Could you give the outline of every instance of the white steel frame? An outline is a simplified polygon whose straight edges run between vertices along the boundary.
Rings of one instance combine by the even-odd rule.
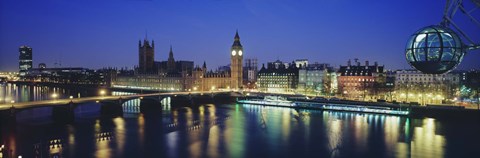
[[[454,22],[453,18],[457,12],[458,11],[460,11],[470,19],[474,24],[480,28],[480,21],[478,17],[477,19],[471,14],[475,11],[480,8],[480,0],[471,0],[471,1],[474,5],[474,9],[467,10],[464,6],[464,0],[446,0],[446,5],[444,10],[443,19],[441,24],[446,27],[450,26],[450,25],[457,30],[460,35],[464,37],[468,42],[466,46],[468,50],[480,49],[480,41],[476,42],[471,38]]]

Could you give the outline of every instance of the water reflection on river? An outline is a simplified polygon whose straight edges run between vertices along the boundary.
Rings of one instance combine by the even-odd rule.
[[[67,89],[55,87],[41,86],[20,85],[10,84],[4,84],[0,83],[0,104],[6,103],[10,103],[12,100],[16,102],[23,102],[43,100],[47,100],[54,99],[51,94],[57,94],[56,99],[67,98],[71,96],[76,98],[83,97],[93,96],[97,94],[97,90],[92,88],[88,89],[78,87],[78,88]]]
[[[430,118],[418,119],[384,115],[302,110],[236,104],[216,105],[210,104],[192,107],[176,107],[171,105],[168,99],[164,99],[161,111],[142,114],[139,109],[140,101],[134,100],[127,102],[123,105],[124,113],[123,117],[105,118],[99,116],[98,111],[89,109],[98,109],[98,105],[94,103],[83,105],[84,111],[76,111],[76,122],[70,125],[54,124],[48,116],[39,114],[34,120],[24,120],[20,118],[17,124],[13,126],[2,125],[0,143],[5,145],[3,154],[7,154],[10,149],[13,154],[31,158],[35,155],[69,157],[257,157],[474,157],[480,154],[480,150],[476,149],[480,144],[478,123],[467,123],[439,120]]]

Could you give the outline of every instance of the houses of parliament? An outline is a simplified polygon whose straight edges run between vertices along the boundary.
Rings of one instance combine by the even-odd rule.
[[[235,90],[242,89],[243,83],[243,46],[241,45],[240,38],[237,31],[234,37],[234,41],[232,45],[229,53],[231,61],[229,70],[212,72],[214,71],[208,71],[205,61],[202,66],[196,65],[195,67],[193,61],[189,61],[175,60],[172,45],[170,48],[167,61],[154,61],[155,53],[155,45],[153,39],[151,42],[146,38],[138,43],[138,66],[135,67],[133,74],[120,74],[113,76],[111,86],[121,88],[143,89],[163,91],[199,91],[222,90]]]

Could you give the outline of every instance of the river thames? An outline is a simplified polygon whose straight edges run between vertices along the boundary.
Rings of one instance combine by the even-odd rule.
[[[460,121],[455,119],[413,118],[375,114],[292,109],[241,104],[207,104],[196,106],[175,106],[170,104],[169,99],[164,99],[161,110],[141,114],[138,100],[129,101],[122,105],[124,112],[123,117],[102,117],[99,112],[100,106],[95,103],[85,104],[75,109],[75,122],[70,124],[61,124],[53,122],[51,118],[51,108],[41,108],[22,111],[17,114],[17,123],[13,125],[1,124],[0,143],[3,147],[2,156],[12,155],[26,157],[77,157],[81,158],[92,157],[433,157],[474,157],[480,154],[480,122],[469,120]],[[6,103],[12,99],[20,102],[50,99],[51,93],[58,93],[63,99],[69,96],[82,97],[97,95],[96,90],[65,89],[57,88],[3,84],[0,89],[0,103]],[[108,92],[113,95],[127,94],[125,92]]]

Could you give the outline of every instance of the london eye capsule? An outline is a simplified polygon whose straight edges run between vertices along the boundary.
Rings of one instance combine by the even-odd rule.
[[[440,74],[448,72],[456,67],[462,61],[464,56],[466,52],[466,48],[462,42],[459,36],[452,30],[446,27],[438,25],[433,25],[422,28],[412,35],[407,44],[406,49],[406,59],[411,66],[420,71],[427,74]]]

